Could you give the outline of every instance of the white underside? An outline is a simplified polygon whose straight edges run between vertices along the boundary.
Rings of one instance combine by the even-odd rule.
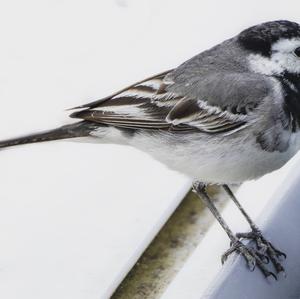
[[[213,135],[198,134],[184,135],[179,134],[175,136],[167,132],[163,132],[153,135],[151,133],[143,132],[136,133],[130,139],[118,130],[112,127],[106,127],[93,132],[91,135],[97,137],[97,141],[103,143],[113,143],[130,145],[150,154],[152,157],[168,166],[171,169],[178,171],[187,175],[193,179],[199,180],[205,183],[239,183],[260,177],[281,167],[296,154],[299,148],[299,134],[294,134],[291,139],[289,149],[284,152],[267,152],[262,150],[256,142],[254,138],[243,133],[229,139],[225,137],[212,137]]]

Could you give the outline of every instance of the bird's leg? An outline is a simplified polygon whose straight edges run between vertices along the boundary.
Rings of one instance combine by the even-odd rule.
[[[277,272],[284,272],[284,268],[282,266],[278,261],[278,258],[283,257],[285,258],[286,256],[284,253],[277,249],[263,236],[261,231],[249,216],[237,199],[231,190],[228,185],[223,185],[223,187],[226,192],[230,197],[244,216],[251,227],[252,231],[248,233],[239,233],[235,235],[239,239],[243,238],[244,239],[252,239],[256,241],[257,247],[262,254],[268,256],[273,264]]]
[[[193,184],[193,190],[203,201],[209,209],[220,224],[227,234],[230,240],[231,247],[222,256],[222,262],[223,264],[231,253],[235,252],[240,253],[246,260],[248,266],[252,272],[257,264],[262,273],[266,276],[264,277],[273,276],[276,280],[276,276],[272,272],[268,271],[264,264],[265,256],[261,253],[253,248],[247,246],[240,241],[234,234],[230,229],[211,200],[205,189],[206,189],[206,185],[196,180]]]

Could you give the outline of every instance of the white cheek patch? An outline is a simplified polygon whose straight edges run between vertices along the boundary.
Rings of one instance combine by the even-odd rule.
[[[292,38],[294,39],[282,39],[276,42],[272,47],[272,53],[271,57],[266,57],[259,54],[251,54],[248,59],[249,63],[250,69],[255,72],[267,75],[277,75],[285,71],[292,73],[300,73],[300,58],[294,55],[294,50],[298,47],[300,47],[300,39]]]
[[[300,47],[300,39],[298,38],[294,38],[290,39],[281,39],[276,42],[272,47],[272,51],[276,52],[287,53],[291,53],[298,47]]]
[[[283,71],[286,71],[285,70],[291,73],[300,73],[300,58],[294,55],[293,52],[286,53],[276,52],[278,53],[274,53],[271,57],[272,62],[273,61],[282,68]]]

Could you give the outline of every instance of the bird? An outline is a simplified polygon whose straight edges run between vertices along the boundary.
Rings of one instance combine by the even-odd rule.
[[[258,24],[244,30],[235,36],[191,58],[175,68],[142,80],[107,97],[73,108],[70,117],[77,121],[55,129],[1,141],[0,148],[30,143],[73,138],[94,139],[101,143],[110,143],[129,145],[147,153],[170,168],[184,174],[193,179],[192,189],[201,198],[223,228],[230,239],[230,247],[221,258],[223,263],[233,252],[242,255],[250,269],[259,268],[265,277],[276,276],[285,270],[281,262],[286,256],[269,241],[240,204],[231,189],[231,185],[255,179],[280,168],[294,156],[300,148],[300,27],[298,23],[286,20],[276,20]],[[217,184],[222,186],[249,223],[250,232],[234,234],[218,211],[206,189],[209,184]],[[269,270],[267,264],[271,260],[277,274]],[[248,239],[254,242],[243,242]]]

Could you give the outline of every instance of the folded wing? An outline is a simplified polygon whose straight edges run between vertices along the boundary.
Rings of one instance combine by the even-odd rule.
[[[209,133],[235,132],[237,130],[241,129],[247,125],[247,115],[237,114],[224,110],[217,106],[211,106],[204,99],[188,98],[183,95],[179,95],[174,92],[170,91],[169,87],[174,84],[167,76],[172,71],[168,71],[137,83],[110,96],[100,100],[75,108],[80,110],[71,114],[71,117],[78,118],[102,124],[125,128],[138,129],[156,129],[174,131],[199,131]]]

